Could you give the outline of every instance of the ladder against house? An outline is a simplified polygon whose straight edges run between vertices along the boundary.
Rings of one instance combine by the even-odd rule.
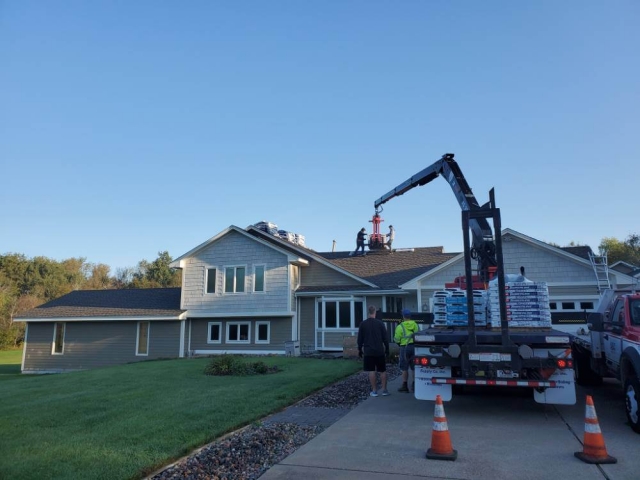
[[[611,284],[609,274],[609,270],[607,260],[607,252],[597,255],[590,251],[589,254],[589,258],[593,267],[597,282],[598,291],[601,293],[606,289],[611,289]]]

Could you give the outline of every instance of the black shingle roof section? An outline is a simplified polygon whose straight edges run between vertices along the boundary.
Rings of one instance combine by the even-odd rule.
[[[589,254],[592,250],[591,247],[587,246],[574,246],[570,247],[561,247],[561,251],[562,250],[566,252],[590,261]]]
[[[75,291],[18,315],[17,318],[61,318],[66,317],[137,316],[177,316],[184,312],[180,307],[181,288],[136,289],[106,290],[87,290]]]
[[[443,247],[424,247],[404,250],[397,250],[392,253],[386,250],[382,251],[370,251],[364,256],[350,256],[348,252],[337,252],[317,253],[333,264],[347,271],[376,285],[382,289],[397,289],[399,285],[407,282],[423,274],[460,254],[461,253],[443,253]]]

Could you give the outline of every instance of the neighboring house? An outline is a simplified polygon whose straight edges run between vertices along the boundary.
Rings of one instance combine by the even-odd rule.
[[[640,280],[640,267],[636,266],[624,261],[620,260],[611,265],[608,269],[623,273],[627,275],[635,278]]]
[[[384,312],[400,312],[404,307],[416,312],[429,312],[432,294],[456,277],[464,274],[464,259],[462,253],[444,253],[442,247],[432,247],[369,252],[366,256],[350,256],[348,252],[319,253],[277,237],[251,226],[245,229],[231,226],[175,260],[171,266],[182,270],[182,288],[176,289],[77,291],[29,311],[14,320],[27,322],[22,372],[27,373],[59,372],[152,359],[228,353],[259,354],[285,354],[288,342],[295,342],[303,351],[342,351],[344,337],[355,335],[369,305],[374,305]],[[557,327],[567,329],[594,307],[598,299],[597,283],[588,255],[589,247],[558,248],[506,228],[502,234],[506,273],[519,273],[521,265],[530,280],[548,282],[554,321]],[[631,284],[634,279],[614,270],[611,275],[619,285]]]

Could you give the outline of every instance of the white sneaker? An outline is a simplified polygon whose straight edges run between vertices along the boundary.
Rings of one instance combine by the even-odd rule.
[[[377,397],[379,396],[377,392],[375,391],[371,391],[370,394],[371,397]]]

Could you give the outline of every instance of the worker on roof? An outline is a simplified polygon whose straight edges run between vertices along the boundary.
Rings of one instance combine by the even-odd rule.
[[[356,241],[357,245],[356,250],[351,254],[349,255],[357,255],[359,249],[361,249],[362,255],[366,254],[365,253],[364,246],[365,248],[365,238],[367,235],[366,230],[364,227],[358,232]]]
[[[400,392],[409,392],[408,383],[408,372],[410,365],[413,367],[412,362],[414,354],[414,341],[413,334],[419,331],[419,326],[414,320],[410,319],[410,310],[406,308],[402,310],[402,320],[395,329],[394,340],[400,347],[399,360],[399,367],[402,373],[402,386],[397,390]]]
[[[395,238],[395,230],[393,226],[389,224],[389,232],[386,236],[387,238],[386,245],[390,252],[391,250],[392,252],[392,245],[393,241]]]

